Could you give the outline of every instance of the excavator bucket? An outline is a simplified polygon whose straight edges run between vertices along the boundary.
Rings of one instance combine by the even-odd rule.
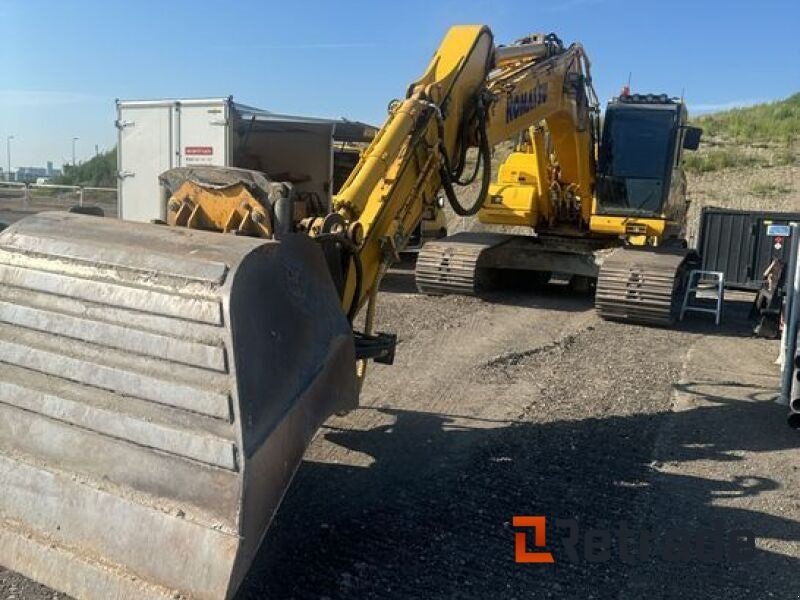
[[[319,247],[304,235],[289,235],[274,241],[64,213],[44,213],[24,219],[0,233],[0,564],[79,599],[219,599],[232,597],[243,578],[312,436],[327,416],[357,403],[353,337]]]

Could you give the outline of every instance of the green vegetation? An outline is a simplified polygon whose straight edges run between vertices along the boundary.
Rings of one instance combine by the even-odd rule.
[[[800,93],[796,93],[783,100],[741,108],[737,108],[696,118],[693,123],[703,128],[706,136],[720,137],[745,142],[763,141],[780,142],[791,142],[800,137]]]
[[[742,108],[737,108],[699,117],[693,120],[693,124],[704,128],[704,138],[714,142],[695,153],[689,152],[684,154],[684,168],[691,173],[704,173],[730,168],[781,166],[793,165],[798,161],[796,140],[800,140],[800,92],[783,100]],[[753,194],[762,196],[771,194],[766,189]]]
[[[797,157],[791,146],[786,146],[788,147],[780,149],[773,154],[772,165],[779,166],[791,165],[797,162]]]
[[[751,188],[750,191],[753,195],[765,198],[769,198],[777,196],[791,193],[791,188],[783,185],[769,182],[755,183]]]
[[[79,185],[97,187],[116,187],[117,181],[117,153],[116,148],[106,152],[99,154],[91,159],[76,166],[68,165],[63,165],[63,174],[59,177],[54,179],[52,183],[66,185]]]
[[[727,149],[714,149],[707,152],[701,152],[697,153],[687,152],[683,155],[683,165],[686,171],[694,173],[701,173],[720,170],[725,168],[755,166],[766,166],[770,163],[763,158],[746,152],[737,148],[729,148]]]

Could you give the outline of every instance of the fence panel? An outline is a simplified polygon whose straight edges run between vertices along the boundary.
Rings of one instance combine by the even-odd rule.
[[[30,213],[26,204],[26,187],[23,185],[18,185],[3,183],[0,186],[0,229],[3,224],[8,225],[22,218]]]
[[[8,225],[28,215],[44,211],[59,210],[67,210],[74,206],[100,206],[107,217],[118,217],[117,189],[113,188],[51,185],[52,184],[20,184],[9,182],[0,182],[0,223]]]

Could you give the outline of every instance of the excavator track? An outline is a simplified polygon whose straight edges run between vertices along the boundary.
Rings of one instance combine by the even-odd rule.
[[[418,255],[416,271],[416,279],[418,290],[423,293],[440,295],[449,294],[475,295],[497,285],[503,286],[503,272],[513,273],[513,277],[529,281],[539,278],[546,281],[552,272],[594,279],[598,273],[598,256],[607,251],[607,242],[602,240],[581,239],[553,236],[532,236],[483,232],[463,232],[442,239],[426,243]]]
[[[677,248],[660,249],[652,248],[619,248],[605,258],[601,267],[596,289],[595,306],[598,313],[604,319],[644,324],[668,326],[674,322],[678,297],[682,288],[686,267],[698,259],[692,250]]]
[[[486,252],[508,242],[512,236],[490,233],[463,232],[442,239],[429,242],[424,245],[418,254],[415,274],[417,289],[422,293],[436,295],[458,294],[463,295],[476,295],[480,290],[482,283],[481,275],[482,259]]]

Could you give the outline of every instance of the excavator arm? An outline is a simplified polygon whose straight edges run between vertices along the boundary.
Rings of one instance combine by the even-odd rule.
[[[352,316],[374,295],[383,272],[403,248],[425,209],[436,201],[437,192],[443,188],[455,213],[465,216],[477,213],[485,201],[488,209],[506,194],[515,194],[511,184],[490,194],[491,149],[499,143],[524,133],[528,138],[528,151],[523,154],[523,161],[534,162],[534,170],[541,176],[534,194],[557,186],[561,178],[550,174],[546,160],[541,123],[546,123],[563,178],[575,184],[559,194],[590,198],[594,182],[594,120],[597,104],[591,84],[588,59],[578,43],[566,49],[555,35],[531,35],[510,46],[495,47],[489,29],[478,26],[452,27],[422,77],[410,86],[406,98],[391,105],[389,118],[334,200],[335,216],[329,216],[306,228],[311,232],[327,232],[336,227],[352,250],[352,268],[348,269],[343,297],[344,309]],[[467,150],[476,146],[483,177],[481,191],[471,207],[463,207],[454,190],[467,166]],[[535,183],[518,178],[514,183],[533,191]],[[583,220],[589,221],[591,202],[584,202]]]
[[[422,77],[410,86],[406,99],[392,103],[388,119],[334,200],[333,207],[353,246],[353,264],[361,266],[349,269],[342,303],[351,316],[374,294],[384,271],[405,245],[427,206],[434,204],[442,182],[443,156],[455,156],[470,140],[470,126],[477,122],[479,106],[492,65],[494,47],[492,35],[488,28],[479,26],[458,26],[450,30]]]

